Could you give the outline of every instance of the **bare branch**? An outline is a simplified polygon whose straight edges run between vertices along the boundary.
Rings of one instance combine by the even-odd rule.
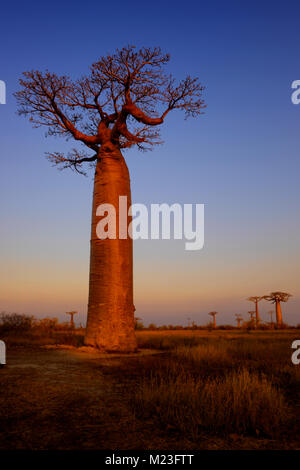
[[[50,153],[47,152],[46,155],[48,159],[54,166],[58,166],[60,170],[67,168],[71,168],[81,174],[86,175],[86,174],[82,169],[82,164],[86,162],[95,162],[98,158],[97,154],[90,157],[86,157],[85,153],[81,152],[76,149],[71,149],[73,150],[69,152],[66,158],[63,153],[58,152]]]
[[[142,48],[138,50],[133,46],[128,46],[100,59],[92,65],[89,75],[75,81],[66,76],[58,76],[47,71],[43,73],[38,71],[25,72],[20,82],[21,90],[15,94],[19,105],[19,115],[28,116],[35,127],[45,126],[49,135],[71,138],[82,143],[98,155],[103,145],[107,148],[129,148],[135,145],[142,151],[161,143],[159,132],[151,129],[161,125],[170,111],[181,108],[187,117],[200,115],[205,107],[202,95],[204,88],[196,78],[187,77],[176,85],[174,78],[166,73],[164,69],[170,59],[169,54],[163,54],[160,48]],[[73,150],[67,158],[58,153],[50,154],[52,161],[65,167],[81,168],[82,163],[90,163],[90,157],[82,157],[80,152]],[[131,126],[132,122],[137,123],[140,127]]]

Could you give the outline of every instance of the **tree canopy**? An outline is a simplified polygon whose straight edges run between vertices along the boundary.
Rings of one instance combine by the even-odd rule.
[[[264,299],[264,296],[251,296],[247,298],[248,301],[256,303],[257,302],[262,301],[260,300]]]
[[[278,291],[274,292],[272,292],[268,295],[264,296],[264,299],[272,302],[275,303],[279,301],[280,302],[287,302],[292,295],[292,294],[287,293]]]
[[[166,73],[165,68],[170,59],[170,55],[162,53],[160,48],[142,48],[138,50],[132,45],[118,50],[113,54],[102,57],[90,67],[90,73],[75,81],[65,75],[59,76],[53,73],[36,71],[24,72],[23,77],[20,81],[21,89],[15,95],[19,105],[19,115],[28,116],[35,127],[46,126],[48,135],[72,138],[84,146],[80,148],[73,148],[67,155],[57,152],[47,154],[50,160],[63,168],[70,167],[82,173],[82,163],[96,161],[102,154],[115,148],[126,149],[135,145],[141,150],[151,149],[153,145],[161,143],[159,128],[170,111],[177,109],[184,111],[186,117],[201,115],[205,106],[202,96],[204,88],[199,82],[198,78],[187,77],[177,83],[172,75]]]

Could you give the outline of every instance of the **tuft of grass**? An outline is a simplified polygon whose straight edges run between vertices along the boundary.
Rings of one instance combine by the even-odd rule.
[[[222,341],[217,343],[209,343],[199,344],[195,346],[186,345],[182,345],[175,348],[174,353],[175,357],[180,360],[184,359],[192,363],[194,367],[200,366],[203,367],[221,367],[230,366],[232,362],[232,358],[228,352],[228,348],[226,344]]]
[[[209,431],[215,434],[232,433],[246,435],[262,435],[273,437],[277,434],[281,426],[288,421],[289,411],[282,393],[264,376],[260,376],[244,368],[237,371],[231,372],[224,377],[219,377],[202,380],[187,374],[180,374],[175,378],[173,374],[169,376],[154,375],[148,379],[143,380],[133,396],[133,406],[138,416],[153,418],[166,428],[171,427],[194,439],[203,432]]]

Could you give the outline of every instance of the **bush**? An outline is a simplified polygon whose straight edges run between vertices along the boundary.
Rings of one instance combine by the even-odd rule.
[[[56,318],[43,318],[45,319],[41,319],[35,322],[35,328],[42,333],[51,333],[56,330],[59,329],[58,319]]]
[[[34,317],[23,314],[19,314],[15,313],[10,314],[3,312],[0,315],[0,332],[2,335],[11,333],[22,334],[29,331],[33,327]]]

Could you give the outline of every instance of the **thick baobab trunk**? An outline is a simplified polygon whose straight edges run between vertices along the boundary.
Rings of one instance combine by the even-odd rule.
[[[104,351],[135,352],[137,348],[134,326],[133,281],[133,252],[132,240],[127,234],[127,238],[119,239],[119,196],[127,196],[127,214],[131,201],[130,179],[127,166],[119,149],[114,151],[100,156],[95,172],[95,176],[92,215],[91,238],[89,295],[87,326],[85,340],[85,344],[97,347]],[[97,225],[101,218],[95,214],[100,204],[112,204],[116,211],[116,239],[99,239],[96,232]],[[126,223],[126,231],[128,227]]]
[[[282,314],[280,302],[279,300],[276,300],[276,318],[277,326],[282,326]]]

